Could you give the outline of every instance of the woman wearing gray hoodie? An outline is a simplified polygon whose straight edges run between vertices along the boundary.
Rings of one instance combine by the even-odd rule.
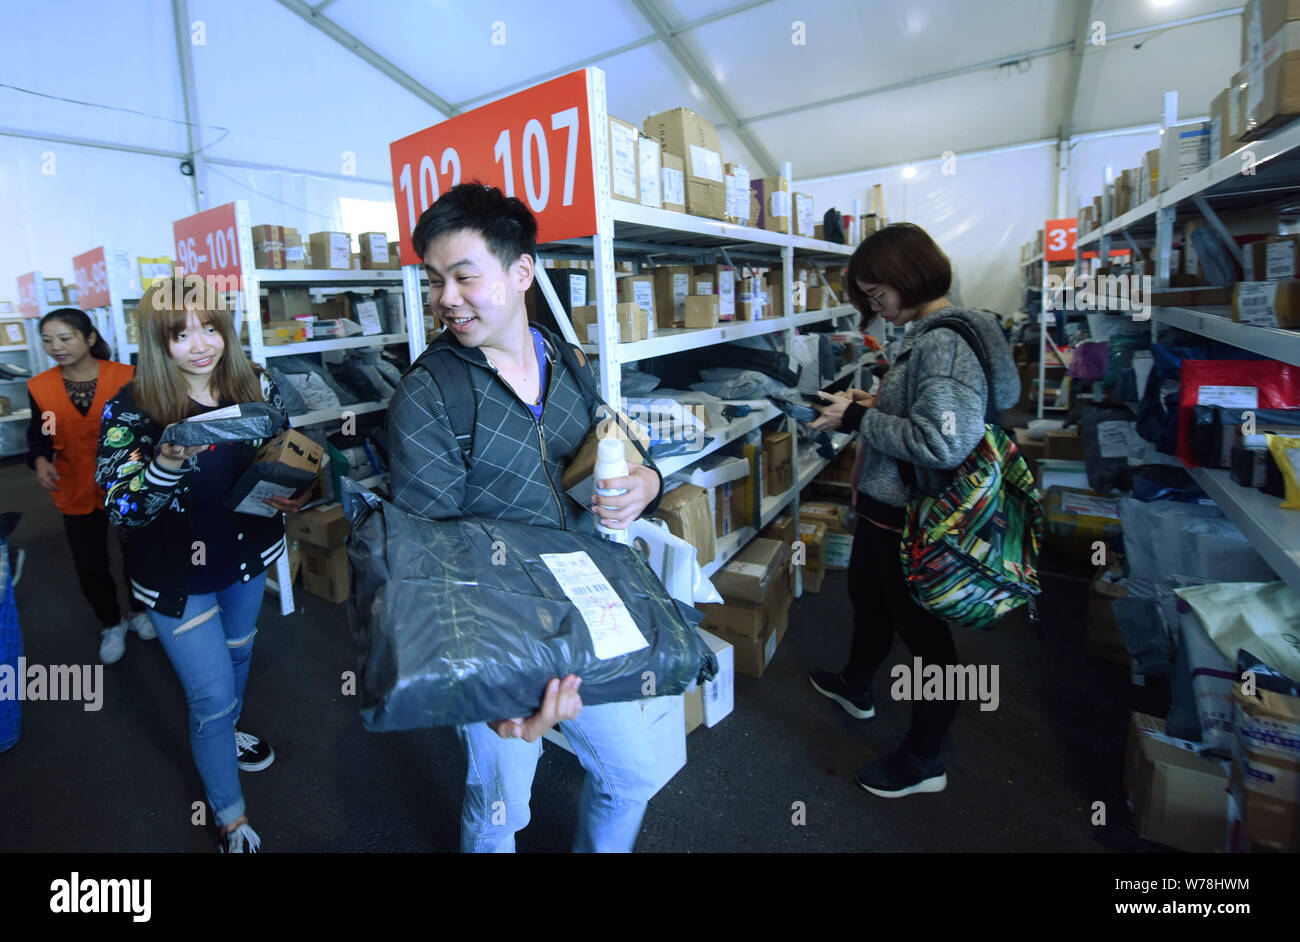
[[[812,671],[810,683],[858,719],[874,717],[871,683],[887,657],[896,633],[924,668],[958,664],[950,626],[916,605],[908,590],[899,553],[906,504],[918,492],[937,496],[981,439],[991,390],[978,354],[957,330],[936,326],[937,321],[959,317],[979,339],[993,385],[991,398],[996,409],[1011,408],[1020,398],[1020,383],[1014,361],[996,318],[990,313],[951,304],[951,263],[926,232],[912,223],[890,225],[864,240],[851,257],[846,274],[848,298],[860,312],[909,329],[875,397],[859,390],[828,396],[815,427],[860,433],[863,441],[856,495],[858,518],[848,573],[848,589],[854,613],[854,633],[848,662],[842,672]],[[857,781],[865,790],[885,798],[946,789],[942,746],[957,709],[956,699],[914,699],[909,735],[897,750],[857,771]],[[899,464],[915,467],[914,487]]]

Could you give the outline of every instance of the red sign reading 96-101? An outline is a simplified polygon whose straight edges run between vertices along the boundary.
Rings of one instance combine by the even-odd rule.
[[[410,246],[410,236],[423,211],[455,184],[475,181],[494,186],[523,201],[538,219],[538,242],[595,234],[596,224],[594,179],[587,72],[582,69],[447,120],[390,144],[395,202],[398,214],[402,265],[421,263]]]
[[[220,276],[236,279],[229,283],[240,287],[240,259],[235,204],[233,202],[175,221],[173,227],[178,263],[182,275],[199,275],[209,279]]]

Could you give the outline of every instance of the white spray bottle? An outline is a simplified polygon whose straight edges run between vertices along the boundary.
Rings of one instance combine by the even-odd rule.
[[[622,441],[614,437],[599,440],[594,475],[595,482],[619,477],[625,477],[630,473]],[[598,534],[607,539],[629,545],[631,541],[627,530],[609,529],[598,521]],[[627,488],[607,489],[596,487],[595,492],[598,498],[618,497],[627,493]]]

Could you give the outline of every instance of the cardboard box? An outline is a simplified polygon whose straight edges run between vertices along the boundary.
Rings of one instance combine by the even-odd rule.
[[[733,320],[735,316],[736,294],[735,273],[733,268],[720,265],[694,266],[692,279],[693,295],[716,295],[719,303],[719,319],[725,321]]]
[[[286,268],[284,232],[283,227],[270,225],[258,225],[251,228],[255,265],[256,269],[282,269]]]
[[[767,276],[767,285],[766,292],[772,311],[772,316],[777,317],[784,316],[785,295],[784,288],[784,272],[779,269],[772,269]],[[800,313],[804,311],[807,298],[806,289],[806,283],[796,278],[791,285],[792,303],[792,313]]]
[[[1300,280],[1245,282],[1236,284],[1232,290],[1231,306],[1232,318],[1234,322],[1257,326],[1289,329],[1300,328]]]
[[[661,197],[663,210],[686,213],[685,195],[684,159],[680,156],[663,149],[661,153]]]
[[[303,342],[312,339],[312,322],[305,320],[290,319],[286,320],[272,320],[262,326],[263,345],[268,346],[275,346]]]
[[[791,232],[793,205],[788,183],[784,178],[778,176],[751,180],[750,187],[759,206],[758,218],[755,224],[758,228],[784,233]]]
[[[712,124],[690,109],[676,108],[646,118],[642,129],[647,135],[660,140],[664,151],[682,155],[683,161],[686,211],[695,215],[722,220],[726,218],[726,200],[725,177],[719,137]]]
[[[1131,716],[1124,781],[1125,790],[1139,835],[1145,839],[1190,852],[1210,853],[1222,848],[1227,819],[1228,768],[1225,762],[1203,757],[1196,752],[1196,744],[1166,736],[1162,719],[1134,712]]]
[[[801,522],[819,523],[825,526],[828,531],[842,530],[848,527],[850,509],[847,504],[819,501],[806,501],[801,503],[799,509]]]
[[[361,268],[367,270],[390,270],[399,268],[398,258],[389,252],[389,241],[386,233],[380,232],[367,232],[359,235]]]
[[[702,689],[697,686],[683,693],[685,732],[687,735],[703,724],[703,712]]]
[[[703,566],[712,561],[716,556],[713,516],[705,489],[684,483],[663,495],[659,507],[653,516],[665,520],[671,533],[686,541],[696,548],[698,561]]]
[[[700,628],[695,629],[713,652],[718,662],[718,673],[712,681],[708,681],[701,685],[703,721],[711,729],[734,710],[735,662],[733,645],[721,638]]]
[[[1281,236],[1274,236],[1262,242],[1258,242],[1251,244],[1260,246],[1258,262],[1255,266],[1255,271],[1261,273],[1252,280],[1282,281],[1295,279],[1300,276],[1300,235],[1292,234]]]
[[[735,497],[737,490],[730,481],[708,489],[713,496],[713,501],[715,528],[715,537],[720,538],[728,535],[736,529],[736,515],[734,511]]]
[[[640,135],[635,126],[611,115],[609,122],[611,194],[615,199],[635,203],[640,203],[640,193],[638,144]]]
[[[340,232],[324,231],[310,234],[309,239],[312,268],[319,270],[349,270],[351,266],[351,234]]]
[[[1249,87],[1246,93],[1248,134],[1252,138],[1260,137],[1300,114],[1300,5],[1288,0],[1251,0],[1243,18],[1243,39],[1256,28],[1259,32],[1256,45],[1246,44],[1247,54],[1243,61]]]
[[[719,593],[727,599],[761,604],[788,558],[789,548],[787,544],[758,537],[745,546],[727,565],[718,570],[712,580]]]
[[[280,511],[264,503],[263,498],[296,496],[312,485],[320,473],[324,451],[322,447],[298,431],[290,429],[263,445],[253,463],[248,466],[236,481],[224,500],[224,505],[235,512],[266,517],[276,516]]]
[[[1166,130],[1161,142],[1159,189],[1164,191],[1206,168],[1210,162],[1210,122],[1192,122],[1172,126]]]
[[[302,588],[310,593],[333,603],[339,603],[347,600],[350,592],[348,555],[346,546],[323,548],[310,543],[302,543]]]
[[[1105,497],[1082,490],[1058,486],[1048,487],[1044,506],[1046,527],[1045,544],[1068,557],[1091,567],[1095,541],[1111,544],[1122,537],[1118,499]]]
[[[1241,835],[1250,846],[1269,850],[1289,852],[1300,851],[1300,699],[1260,688],[1255,695],[1245,695],[1239,682],[1233,690],[1233,714],[1235,730],[1232,747],[1234,790],[1241,820]]]
[[[6,397],[0,396],[0,416],[6,416],[12,413],[11,401]]]
[[[763,436],[764,462],[764,492],[767,497],[785,493],[793,487],[793,438],[787,431]]]
[[[1212,163],[1232,153],[1236,148],[1234,129],[1234,116],[1231,112],[1234,102],[1231,86],[1224,89],[1212,100],[1210,108],[1210,159]]]
[[[268,288],[266,304],[267,313],[271,321],[290,321],[300,317],[309,317],[313,314],[309,288],[304,287]]]
[[[830,305],[830,298],[828,290],[825,286],[819,284],[817,285],[810,285],[806,290],[806,309],[810,311],[826,310]]]
[[[657,317],[655,305],[655,287],[653,275],[644,275],[616,276],[616,297],[619,304],[634,303],[646,311],[648,325],[657,324]]]
[[[794,234],[810,238],[814,237],[816,224],[814,210],[815,203],[812,196],[804,193],[792,192],[793,202],[793,212]]]
[[[635,303],[626,302],[617,304],[615,312],[619,325],[619,342],[628,343],[648,339],[649,317],[646,311]],[[582,342],[594,344],[598,342],[597,324],[598,316],[597,308],[593,305],[573,308],[572,319],[574,328]]]
[[[1030,437],[1027,428],[1016,428],[1014,432],[1018,451],[1024,458],[1036,481],[1038,478],[1038,461],[1047,458],[1047,443],[1045,439],[1035,439]]]
[[[1062,430],[1049,430],[1045,432],[1046,457],[1050,460],[1059,460],[1080,461],[1084,460],[1084,443],[1077,429]]]
[[[662,204],[661,154],[662,146],[657,139],[638,134],[638,170],[640,201],[641,205],[659,209]]]
[[[688,266],[667,266],[652,269],[656,324],[660,327],[675,327],[685,322],[685,298],[691,294],[692,267]]]
[[[708,328],[716,326],[719,322],[719,299],[717,295],[699,296],[693,295],[684,299],[685,328]]]
[[[1123,634],[1118,625],[1112,609],[1113,599],[1128,597],[1128,589],[1116,580],[1123,573],[1117,566],[1112,568],[1098,567],[1091,583],[1085,617],[1084,650],[1088,654],[1129,669],[1132,665],[1132,658],[1125,645]]]
[[[750,174],[747,166],[739,163],[726,163],[724,167],[726,199],[726,214],[728,221],[744,225],[748,224],[750,209]]]
[[[8,320],[0,324],[0,347],[27,347],[27,342],[26,326],[22,321]]]
[[[1137,197],[1139,204],[1144,203],[1155,197],[1160,191],[1160,152],[1158,148],[1146,152],[1143,156],[1139,170]]]
[[[772,540],[787,546],[792,545],[795,540],[796,530],[793,515],[783,512],[760,532],[759,536],[765,539]]]
[[[306,252],[300,234],[294,227],[283,227],[283,235],[286,269],[306,269]]]
[[[286,533],[289,538],[321,548],[331,548],[345,545],[349,530],[349,524],[343,512],[341,503],[337,502],[286,515]]]

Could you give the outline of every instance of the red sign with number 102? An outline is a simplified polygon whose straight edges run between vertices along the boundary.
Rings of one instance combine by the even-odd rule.
[[[420,216],[440,195],[458,183],[476,181],[501,188],[508,196],[518,196],[536,216],[539,227],[538,242],[596,233],[589,95],[586,70],[579,70],[450,119],[390,144],[395,202],[398,213],[402,265],[421,263],[410,246],[410,236]]]
[[[177,264],[183,275],[197,274],[209,278],[221,276],[235,279],[231,284],[241,288],[240,273],[240,257],[235,206],[233,202],[173,222],[173,229],[177,255]]]

